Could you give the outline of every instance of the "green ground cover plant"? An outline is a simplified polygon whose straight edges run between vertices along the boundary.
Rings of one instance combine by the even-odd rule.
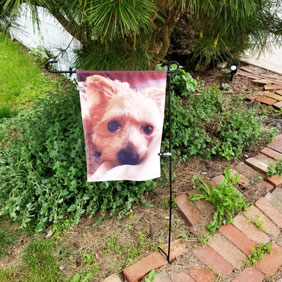
[[[258,261],[264,258],[264,254],[266,253],[270,254],[272,250],[272,247],[270,243],[259,243],[256,249],[254,248],[252,248],[251,253],[247,258],[245,262],[245,266],[249,266],[256,265]]]
[[[202,237],[198,237],[197,240],[199,246],[203,246],[207,244],[211,241],[211,237],[210,235],[206,235]]]
[[[212,233],[216,232],[222,225],[231,223],[234,216],[240,212],[246,210],[249,206],[249,204],[245,198],[236,189],[236,185],[238,181],[238,175],[232,178],[230,169],[225,169],[224,174],[225,174],[224,181],[220,185],[211,187],[200,177],[196,176],[192,179],[194,188],[199,190],[202,194],[196,194],[189,196],[189,200],[195,201],[204,199],[212,203],[215,208],[215,212],[211,221],[206,227],[207,230]]]
[[[31,110],[25,111],[12,119],[7,119],[0,124],[0,159],[1,163],[0,170],[1,177],[0,188],[0,214],[7,214],[14,220],[18,221],[22,227],[38,232],[42,231],[51,223],[59,224],[69,219],[68,227],[78,222],[82,214],[94,215],[98,210],[114,212],[121,210],[129,211],[133,203],[142,201],[141,195],[148,192],[154,188],[155,182],[151,181],[143,182],[112,182],[86,183],[86,165],[80,107],[77,90],[72,89],[66,89],[63,96],[60,90],[56,90],[46,96]]]
[[[145,282],[153,282],[155,278],[156,274],[155,270],[154,270],[150,271],[150,272],[145,278]]]
[[[30,56],[26,56],[24,48],[19,44],[21,43],[14,42],[0,34],[0,113],[0,118],[13,116],[17,114],[19,109],[28,108],[38,96],[40,97],[57,87],[58,83],[55,77],[51,78],[43,74],[42,67],[41,67],[34,63]]]
[[[50,224],[71,226],[77,223],[83,214],[94,215],[99,211],[112,213],[117,212],[127,213],[134,203],[145,202],[141,196],[152,190],[156,185],[157,181],[136,182],[122,181],[112,182],[86,183],[86,166],[83,133],[78,92],[73,86],[60,86],[41,98],[33,108],[22,112],[12,119],[7,119],[0,124],[0,174],[2,178],[0,184],[0,214],[9,215],[13,220],[18,221],[21,227],[26,228],[37,233],[47,228]],[[193,155],[204,157],[218,156],[227,159],[232,159],[240,155],[245,147],[253,143],[267,140],[273,136],[262,127],[262,120],[256,116],[256,112],[246,108],[240,98],[224,98],[216,86],[206,89],[198,84],[188,73],[180,69],[172,81],[172,118],[174,158],[183,162]],[[164,127],[163,152],[168,149],[168,119],[166,115]],[[161,180],[167,180],[165,172]]]
[[[268,169],[267,176],[280,175],[281,177],[282,173],[282,159],[281,159],[276,162],[271,163],[268,167]]]

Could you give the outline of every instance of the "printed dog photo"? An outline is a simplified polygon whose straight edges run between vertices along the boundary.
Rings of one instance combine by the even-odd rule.
[[[149,73],[144,79],[144,71],[141,79],[136,78],[134,83],[133,75],[138,77],[138,72],[134,72],[130,77],[127,72],[113,72],[112,76],[118,79],[113,79],[106,75],[95,74],[87,76],[84,82],[79,83],[85,140],[87,161],[87,181],[125,180],[146,180],[158,177],[160,176],[160,159],[159,155],[161,143],[164,114],[165,94],[165,79],[158,80],[157,83],[148,78]],[[131,81],[131,84],[121,80],[122,76],[126,73],[126,80]]]

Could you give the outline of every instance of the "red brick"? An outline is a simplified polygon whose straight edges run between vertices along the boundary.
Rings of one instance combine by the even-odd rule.
[[[247,100],[254,102],[252,101],[256,100],[257,96],[258,97],[263,95],[260,93],[256,93],[253,95],[249,96],[245,96],[244,99]]]
[[[280,143],[281,145],[282,139],[282,134],[277,134],[279,135],[276,135],[273,141],[278,143],[279,144]]]
[[[215,208],[211,203],[205,200],[201,200],[197,201],[194,201],[193,203],[200,211],[201,217],[200,221],[196,226],[200,228],[203,227],[203,232],[206,233],[204,232],[208,233],[204,227],[205,226],[209,223],[212,218],[213,214],[214,214]],[[194,194],[197,193],[201,194],[201,192],[194,189],[186,192],[190,195],[189,196]],[[214,184],[213,187],[215,186]]]
[[[246,164],[242,162],[238,164],[237,164],[235,168],[238,172],[244,175],[248,178],[251,179],[255,179],[259,177],[263,177],[264,175],[258,172]]]
[[[189,226],[196,224],[199,222],[201,217],[200,212],[190,200],[188,200],[188,198],[186,194],[185,193],[176,197],[175,201],[179,208],[181,214]]]
[[[172,282],[172,281],[168,275],[164,273],[160,273],[156,275],[153,281],[156,282]]]
[[[268,143],[267,147],[272,149],[280,153],[282,153],[282,148],[281,144],[280,144],[276,142],[273,142],[269,144]]]
[[[272,245],[272,250],[271,254],[265,254],[263,259],[259,261],[258,262],[256,266],[260,271],[267,275],[274,275],[279,269],[282,265],[282,247],[274,243]]]
[[[200,210],[201,216],[201,224],[202,222],[202,218],[204,217],[208,217],[209,215],[214,213],[215,209],[215,208],[209,201],[203,200],[198,200],[194,202],[194,205]],[[191,190],[187,192],[189,196],[190,196],[194,194],[201,194],[201,191],[195,190]],[[215,184],[212,185],[215,186]]]
[[[265,84],[264,87],[265,90],[278,90],[282,89],[282,85],[280,84]]]
[[[268,201],[263,197],[262,197],[254,204],[260,209],[280,228],[282,228],[282,215],[275,207],[271,205],[269,201]]]
[[[266,192],[264,194],[271,191],[275,188],[275,186],[263,180],[264,181],[261,181],[255,184],[255,187],[257,191],[260,191],[261,189]]]
[[[254,158],[261,161],[269,166],[270,164],[275,162],[276,161],[271,158],[261,153],[260,153],[258,154],[254,157]]]
[[[265,147],[265,148],[261,150],[261,154],[262,153],[275,160],[277,160],[281,159],[282,155],[282,154],[274,150],[273,150],[270,148]]]
[[[248,221],[246,217],[240,214],[233,218],[233,225],[236,227],[250,239],[256,243],[266,243],[270,240],[268,236]]]
[[[269,172],[268,171],[268,165],[265,163],[252,157],[246,160],[246,163],[255,169],[263,173]]]
[[[279,135],[279,138],[277,135],[275,139],[274,137],[274,140],[271,142],[273,143],[281,146],[282,148],[282,140]]]
[[[211,268],[217,273],[221,274],[223,278],[224,278],[233,271],[234,267],[220,255],[211,248],[208,245],[198,248],[193,251],[199,260]]]
[[[103,280],[102,282],[122,282],[119,276],[120,275],[114,274],[112,274],[112,275]]]
[[[224,258],[229,262],[236,268],[238,269],[244,266],[244,262],[247,258],[245,254],[244,254],[228,240],[223,236],[221,234],[217,233],[212,238],[208,245]]]
[[[231,170],[231,175],[234,176],[235,176],[237,172],[239,175],[238,184],[239,182],[242,186],[243,184],[244,183],[248,182],[248,179],[243,175],[239,174],[236,170],[232,169]],[[217,186],[218,186],[224,182],[224,177],[225,179],[224,175],[220,175],[218,176],[217,176],[213,178],[212,177],[212,182]],[[235,188],[237,192],[241,194],[241,192],[237,189]]]
[[[279,102],[278,102],[274,104],[273,103],[273,107],[275,107],[277,109],[282,109],[282,101],[281,101]]]
[[[191,268],[193,269],[189,269],[188,272],[193,279],[197,282],[212,282],[216,280],[216,275],[206,269],[202,268]]]
[[[172,261],[179,256],[183,255],[187,250],[186,248],[186,244],[180,239],[172,242],[171,241],[170,252],[170,262]],[[166,244],[161,247],[163,251],[165,251],[168,255],[168,244]]]
[[[263,87],[264,84],[271,83],[271,80],[265,79],[260,79],[256,80],[251,81],[256,84],[262,85]]]
[[[271,92],[269,92],[264,95],[266,96],[273,99],[280,101],[282,101],[282,96],[275,94]]]
[[[264,276],[258,269],[254,268],[247,268],[236,277],[232,282],[260,282],[264,281]]]
[[[255,100],[268,105],[272,105],[276,103],[277,101],[278,100],[274,100],[274,99],[263,96],[260,96],[255,99]]]
[[[196,281],[192,279],[190,275],[189,277],[189,274],[185,272],[180,272],[182,273],[178,273],[172,278],[172,282],[194,282]]]
[[[212,177],[212,182],[217,186],[218,186],[224,182],[224,175],[220,175],[218,176],[217,176],[213,178]]]
[[[250,180],[244,175],[239,173],[237,170],[233,169],[229,170],[231,171],[231,175],[234,177],[238,174],[239,176],[238,183],[243,186],[248,186],[250,184]]]
[[[257,221],[255,220],[262,221],[263,231],[267,233],[276,237],[279,236],[280,232],[280,231],[276,225],[266,216],[264,215],[262,211],[253,205],[249,209],[244,212],[244,214],[248,219],[252,221],[252,220]],[[259,216],[258,218],[256,217]]]
[[[237,74],[241,76],[242,76],[254,79],[258,79],[258,77],[257,76],[245,71],[240,70]]]
[[[124,275],[129,282],[136,282],[143,277],[153,269],[157,269],[169,263],[167,261],[159,252],[155,252],[143,258],[136,263],[124,269],[123,272]]]
[[[282,176],[276,175],[272,175],[274,176],[268,177],[266,178],[266,182],[267,181],[276,187],[280,186],[282,183]]]
[[[257,246],[257,244],[245,236],[241,231],[231,224],[227,224],[229,225],[223,225],[219,230],[219,232],[225,236],[228,239],[242,251],[247,255],[250,255],[251,251],[252,248],[256,248]]]
[[[282,200],[282,188],[276,188],[273,192],[269,193],[266,194],[265,197],[271,204],[273,206],[281,213],[282,213],[282,204],[281,206]]]

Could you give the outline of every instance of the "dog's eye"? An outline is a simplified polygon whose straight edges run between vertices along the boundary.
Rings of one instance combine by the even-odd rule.
[[[121,128],[120,124],[115,120],[111,121],[108,123],[108,130],[111,132],[115,132]]]
[[[153,127],[150,125],[145,125],[143,128],[144,133],[147,135],[151,135],[153,131]]]

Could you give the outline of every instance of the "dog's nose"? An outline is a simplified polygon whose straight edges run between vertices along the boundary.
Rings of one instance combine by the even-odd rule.
[[[129,147],[124,149],[123,149],[118,152],[117,156],[120,163],[124,165],[127,164],[131,165],[135,165],[139,164],[139,160],[140,161],[138,153],[133,149]]]

